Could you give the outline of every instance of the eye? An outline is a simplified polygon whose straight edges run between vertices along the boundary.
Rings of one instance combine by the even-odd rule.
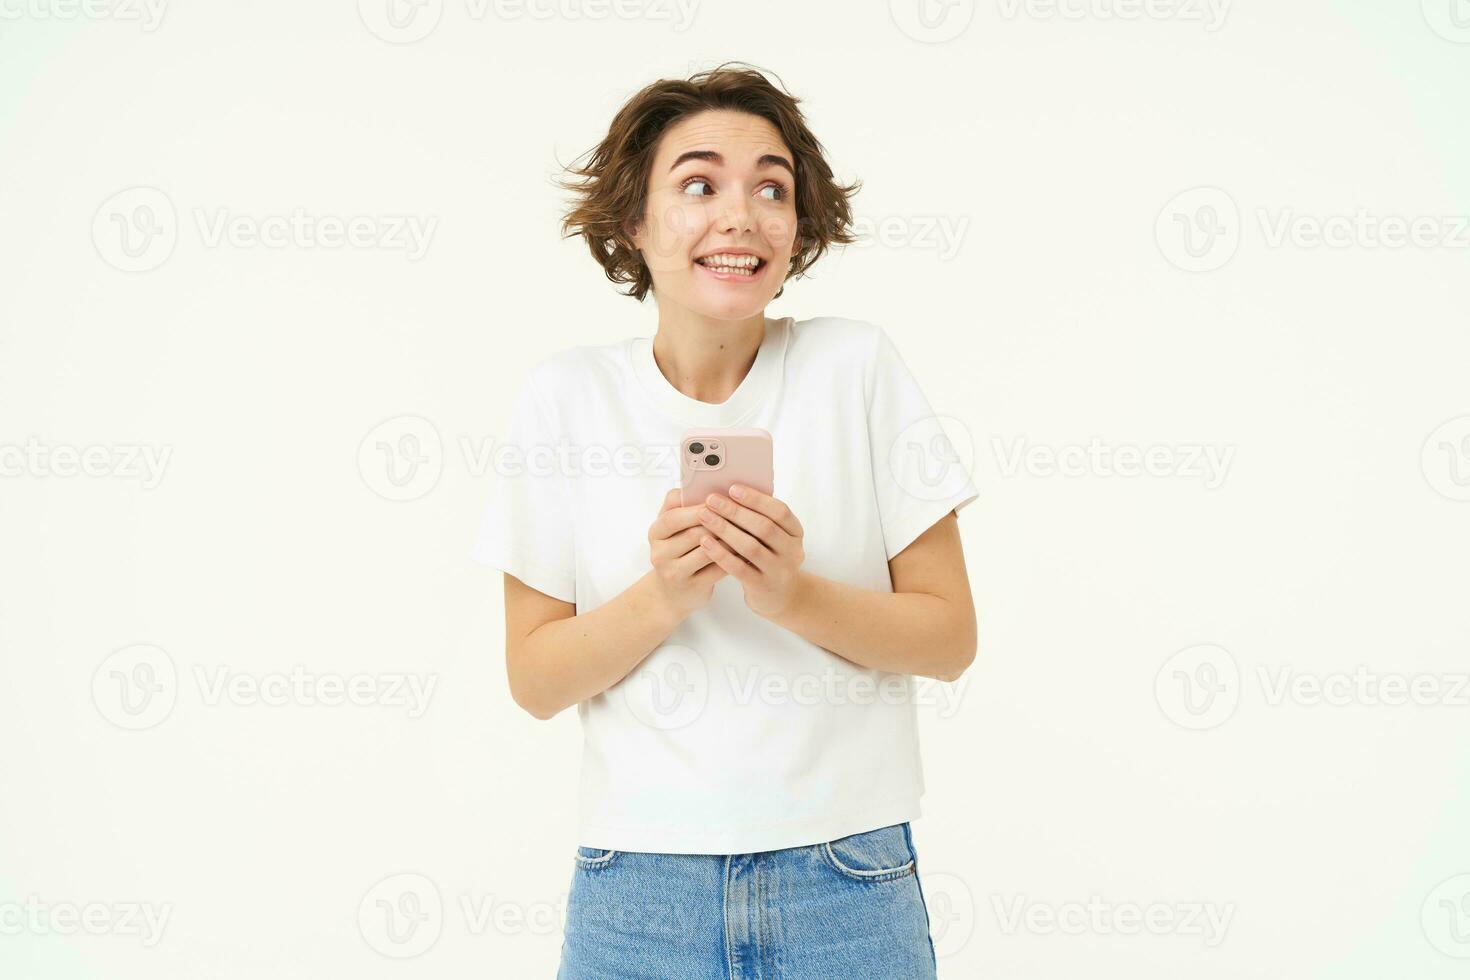
[[[681,183],[681,189],[692,196],[709,196],[704,192],[704,188],[712,188],[712,184],[707,178],[699,177],[689,177]],[[791,191],[781,182],[771,182],[761,188],[758,192],[768,201],[784,201]],[[701,189],[691,193],[689,188],[697,186]],[[765,192],[775,192],[769,195]]]

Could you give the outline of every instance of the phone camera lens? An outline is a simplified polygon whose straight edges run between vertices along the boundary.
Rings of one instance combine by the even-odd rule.
[[[720,457],[714,454],[710,454],[705,457],[705,462],[707,465],[714,466],[719,463]]]
[[[702,443],[698,442],[690,443],[689,450],[692,454],[698,455],[704,451],[704,447]]]

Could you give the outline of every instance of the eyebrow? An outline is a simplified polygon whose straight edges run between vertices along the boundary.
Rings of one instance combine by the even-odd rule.
[[[671,166],[670,171],[674,170],[681,164],[689,160],[701,160],[724,166],[724,160],[721,154],[712,150],[692,150],[681,153]],[[794,167],[786,158],[778,154],[772,154],[768,153],[761,156],[757,161],[757,169],[772,166],[785,167],[795,180]]]

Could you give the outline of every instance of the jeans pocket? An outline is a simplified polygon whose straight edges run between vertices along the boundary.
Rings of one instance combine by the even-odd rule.
[[[835,870],[849,879],[866,882],[888,881],[915,874],[916,858],[904,824],[893,825],[827,842],[819,846],[823,857]]]
[[[609,866],[614,862],[620,852],[612,850],[582,846],[578,846],[575,858],[576,864],[579,869],[591,871],[600,870]]]

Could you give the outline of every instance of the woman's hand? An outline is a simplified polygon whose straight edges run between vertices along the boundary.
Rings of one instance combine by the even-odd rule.
[[[718,566],[741,583],[747,606],[759,615],[770,619],[785,612],[796,598],[804,556],[802,525],[784,502],[751,488],[737,484],[730,489],[736,500],[717,493],[708,495],[705,507],[695,507],[698,519],[711,534],[702,540],[703,549]]]
[[[681,619],[710,600],[714,584],[726,574],[699,542],[706,532],[697,518],[702,505],[680,507],[681,489],[673,488],[666,496],[659,513],[649,530],[650,558],[654,571],[654,579],[660,597]]]

